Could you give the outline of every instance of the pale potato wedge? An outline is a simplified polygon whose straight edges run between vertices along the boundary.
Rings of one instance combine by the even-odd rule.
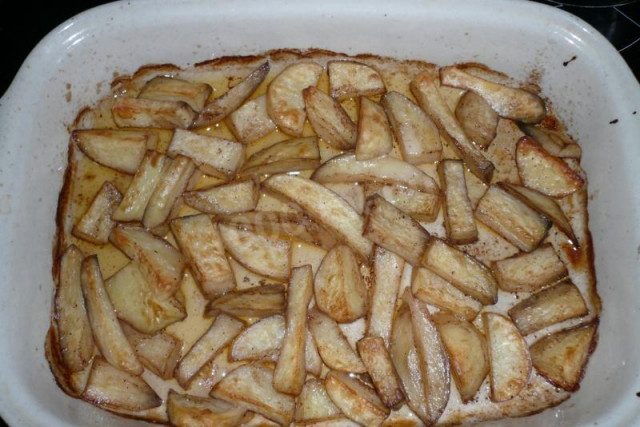
[[[339,102],[327,94],[313,86],[310,86],[303,90],[303,97],[305,104],[306,113],[314,131],[320,138],[333,147],[344,150],[354,148],[356,144],[357,131],[357,127],[343,108]]]
[[[336,321],[342,323],[352,322],[361,317],[367,312],[368,304],[368,296],[366,286],[360,272],[358,260],[350,248],[345,245],[336,245],[327,254],[322,261],[315,276],[313,288],[317,307]]]
[[[283,196],[299,205],[310,217],[333,233],[335,237],[348,245],[360,256],[368,259],[372,251],[372,243],[362,235],[363,225],[362,217],[343,199],[335,193],[314,181],[305,178],[283,175],[275,175],[263,182],[263,186],[267,189]]]
[[[226,257],[222,238],[217,225],[213,223],[207,214],[196,215],[178,218],[171,221],[170,226],[178,244],[188,263],[190,270],[200,286],[206,298],[212,299],[220,296],[235,288],[234,277]]]
[[[466,294],[486,305],[494,304],[497,300],[497,284],[495,279],[487,268],[475,258],[456,248],[447,244],[443,241],[435,238],[430,238],[420,262],[421,266],[428,268],[455,286]]]
[[[386,111],[393,133],[400,146],[403,160],[411,164],[418,164],[439,161],[442,151],[442,145],[437,127],[429,116],[408,98],[398,92],[392,91],[386,93],[381,99],[381,103]]]
[[[311,265],[306,265],[292,269],[290,281],[287,288],[287,305],[285,314],[286,324],[285,334],[273,377],[273,385],[275,389],[286,394],[299,395],[302,390],[306,376],[305,359],[306,323],[307,309],[313,295],[313,277]]]
[[[324,362],[329,368],[345,372],[362,373],[366,373],[366,368],[363,364],[361,359],[350,345],[347,339],[339,327],[337,323],[328,316],[314,308],[308,312],[308,324],[321,357]]]
[[[84,255],[75,245],[71,245],[65,250],[60,259],[59,275],[54,304],[56,321],[58,329],[58,338],[64,364],[69,371],[76,372],[83,370],[88,366],[94,354],[94,342],[91,328],[83,295],[81,280],[82,263]]]
[[[404,395],[393,363],[385,345],[384,339],[380,337],[365,337],[357,342],[357,349],[371,379],[379,397],[384,405],[388,407],[397,407],[404,399]]]
[[[355,152],[357,160],[361,161],[376,158],[388,154],[393,148],[393,136],[388,119],[383,107],[377,103],[363,96],[360,99],[360,104]]]
[[[349,203],[349,205],[355,209],[358,214],[362,214],[364,209],[365,199],[364,190],[363,186],[358,183],[325,183],[324,186],[332,191],[336,193]]]
[[[211,125],[220,121],[237,109],[245,102],[264,80],[270,71],[270,64],[266,60],[239,83],[230,89],[223,95],[206,104],[206,105],[194,121],[191,127],[201,127]]]
[[[317,137],[313,136],[311,137],[293,138],[278,142],[253,154],[246,160],[241,169],[240,173],[245,173],[249,170],[257,166],[263,165],[290,159],[320,160],[320,155]]]
[[[112,109],[113,120],[118,127],[123,128],[162,128],[167,129],[184,128],[188,128],[196,118],[198,114],[187,103],[180,101],[170,101],[143,99],[128,97],[118,97],[113,104]]]
[[[385,91],[385,85],[381,76],[374,68],[360,62],[349,60],[341,60],[327,62],[327,70],[329,78],[329,85],[330,95],[340,101],[350,98],[361,96],[371,96],[383,94]]]
[[[215,357],[244,327],[244,323],[223,313],[218,315],[210,327],[189,350],[179,362],[174,371],[174,377],[183,387],[187,387],[193,377],[207,362]]]
[[[287,241],[274,239],[260,235],[228,225],[223,224],[219,224],[220,233],[224,246],[231,255],[249,269],[263,275],[280,280],[285,280],[289,277],[290,269],[290,260],[289,256],[290,248],[290,243]]]
[[[245,408],[239,407],[222,400],[194,396],[186,394],[182,394],[170,389],[166,402],[168,419],[172,425],[183,427],[233,427],[241,423],[247,411]]]
[[[559,198],[564,197],[577,191],[584,186],[585,182],[583,178],[575,171],[562,159],[552,155],[533,139],[525,136],[518,141],[516,148],[516,161],[520,178],[524,186],[548,196]]]
[[[538,373],[543,376],[553,384],[568,391],[574,391],[578,389],[584,370],[597,341],[596,328],[598,322],[592,322],[580,325],[545,336],[534,343],[530,348],[532,362]]]
[[[547,129],[541,126],[521,125],[520,128],[524,133],[537,141],[544,149],[548,151],[551,155],[564,158],[571,158],[580,159],[582,153],[582,149],[576,142],[555,130]]]
[[[484,329],[487,342],[490,365],[490,397],[493,402],[502,402],[512,399],[519,394],[528,382],[532,366],[528,346],[514,323],[506,317],[498,313],[484,312],[482,316]]]
[[[264,416],[283,425],[288,425],[292,421],[295,409],[295,399],[291,396],[279,392],[273,388],[273,368],[257,363],[252,363],[241,366],[227,374],[213,389],[211,393],[212,397],[232,402]]]
[[[305,336],[305,368],[308,373],[317,377],[321,376],[324,365],[315,342],[312,334],[309,329],[307,324]]]
[[[506,86],[477,77],[455,66],[440,68],[440,78],[443,85],[455,87],[472,91],[479,95],[501,116],[512,120],[521,121],[527,123],[536,123],[542,120],[546,114],[544,101],[538,96],[525,90]]]
[[[162,404],[162,400],[154,391],[140,376],[136,376],[114,367],[101,357],[95,357],[86,387],[82,395],[83,399],[97,406],[112,410],[140,411],[157,407]]]
[[[323,70],[322,66],[316,63],[310,62],[302,62],[290,65],[271,81],[267,90],[267,110],[270,117],[282,131],[293,136],[300,136],[302,132],[307,115],[305,111],[305,103],[302,92],[305,89],[316,85]]]
[[[430,237],[429,233],[414,219],[394,206],[379,195],[375,194],[367,199],[365,207],[365,219],[363,235],[376,244],[400,256],[412,265],[419,265],[421,257]]]
[[[482,303],[467,295],[445,279],[428,269],[415,267],[412,273],[411,290],[415,298],[439,308],[448,310],[465,319],[471,321],[474,319],[482,308]]]
[[[455,115],[467,135],[479,146],[483,148],[488,147],[496,135],[496,131],[499,119],[498,115],[493,109],[482,97],[471,91],[467,91],[460,99],[455,110]]]
[[[118,321],[114,310],[104,285],[97,256],[93,255],[83,259],[81,270],[81,281],[82,291],[87,309],[88,318],[95,343],[103,356],[110,364],[132,375],[140,375],[143,371],[143,367],[130,344],[126,338]]]
[[[311,422],[318,420],[324,420],[328,418],[339,416],[341,414],[340,410],[333,402],[327,394],[323,381],[318,379],[311,379],[306,381],[302,390],[298,397],[296,402],[295,419],[296,423],[304,422]],[[306,425],[306,423],[301,424]]]
[[[284,285],[265,285],[238,291],[233,291],[211,302],[209,306],[207,314],[211,314],[220,311],[236,316],[247,317],[258,317],[260,318],[283,313],[285,309]]]
[[[147,150],[156,148],[158,138],[155,133],[145,130],[123,130],[101,129],[92,129],[88,130],[74,130],[71,137],[83,153],[96,162],[104,166],[129,174],[135,174]]]
[[[109,236],[116,224],[111,218],[113,213],[122,200],[122,195],[114,185],[107,180],[98,191],[94,197],[89,207],[77,222],[73,228],[72,233],[77,237],[95,244],[107,244]]]
[[[276,130],[276,126],[267,113],[267,104],[266,95],[261,96],[246,102],[240,107],[228,115],[225,121],[227,125],[237,139],[245,144],[261,138]]]
[[[217,214],[229,214],[245,212],[254,210],[258,202],[259,196],[259,185],[253,179],[243,179],[245,180],[235,181],[225,184],[216,186],[203,190],[185,192],[183,196],[184,202],[188,205],[204,213]]]
[[[509,311],[509,315],[522,334],[526,335],[537,331],[553,324],[569,319],[584,316],[589,312],[583,297],[577,287],[571,281],[567,280],[552,287],[536,293],[512,307]]]
[[[183,343],[182,341],[163,331],[152,335],[143,334],[137,331],[125,322],[121,322],[121,326],[125,335],[133,347],[136,354],[143,365],[161,378],[168,380],[172,378],[174,369],[180,357]]]
[[[284,173],[291,173],[307,171],[311,171],[321,165],[320,160],[315,159],[293,158],[289,158],[247,168],[239,171],[238,175],[240,178],[252,176],[253,177],[260,177],[266,175],[270,175]]]
[[[370,426],[379,426],[384,420],[390,411],[382,402],[374,390],[356,378],[350,376],[344,372],[332,371],[327,374],[325,381],[325,386],[327,393],[336,406],[349,418],[363,425]]]
[[[208,84],[191,82],[181,79],[163,76],[157,76],[148,81],[142,88],[138,95],[138,99],[147,99],[163,101],[180,101],[189,105],[195,111],[200,113],[212,92],[212,88]]]
[[[364,186],[365,194],[365,198],[368,198],[374,194],[378,194],[390,203],[419,221],[424,222],[433,222],[437,219],[441,203],[441,197],[439,193],[425,192],[404,186],[392,184],[383,185],[374,183],[366,183]]]
[[[113,245],[124,252],[128,257],[135,261],[156,295],[163,297],[169,297],[176,292],[180,284],[185,266],[185,260],[182,254],[164,239],[159,238],[142,228],[129,226],[117,225],[111,234],[110,240]]]
[[[341,414],[336,416],[328,417],[322,419],[312,420],[308,421],[296,422],[291,425],[294,427],[358,427],[362,424],[353,421],[347,417]]]
[[[442,311],[433,315],[432,319],[436,326],[448,355],[454,380],[463,402],[469,402],[473,399],[489,372],[489,363],[485,337],[473,324],[448,313]]]
[[[443,204],[444,223],[448,242],[455,245],[471,243],[478,240],[478,232],[473,212],[473,208],[467,190],[465,175],[465,170],[463,162],[459,160],[445,159],[438,164],[438,171],[440,179],[440,183],[444,195]]]
[[[520,253],[508,258],[492,262],[491,269],[498,283],[500,289],[510,292],[535,292],[568,276],[567,268],[557,254],[551,244],[543,244],[533,251],[529,253]]]
[[[281,349],[285,334],[285,321],[284,316],[277,314],[262,319],[248,327],[235,337],[230,346],[229,358],[233,361],[247,360],[252,361],[264,359],[276,361]]]

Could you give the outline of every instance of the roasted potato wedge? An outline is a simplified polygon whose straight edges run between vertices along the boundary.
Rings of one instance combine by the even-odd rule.
[[[96,162],[104,166],[129,174],[135,174],[147,150],[156,148],[158,137],[152,132],[144,130],[89,129],[87,130],[74,130],[71,137],[83,153]]]
[[[95,244],[104,244],[108,243],[108,239],[111,232],[115,226],[115,222],[112,218],[112,215],[122,200],[122,196],[116,187],[111,182],[106,181],[94,197],[88,209],[80,218],[73,228],[72,233],[77,237]]]
[[[163,101],[176,101],[183,102],[189,105],[195,111],[200,113],[212,92],[212,88],[207,83],[196,83],[181,79],[163,76],[157,76],[148,81],[142,88],[138,96],[139,99],[147,99]]]
[[[206,190],[192,191],[185,192],[183,196],[184,202],[188,205],[204,213],[217,214],[229,214],[245,212],[254,210],[258,202],[259,194],[259,186],[253,179],[245,179],[240,181],[236,181],[229,183],[212,187]]]
[[[379,337],[365,337],[357,342],[357,349],[371,379],[379,397],[384,405],[388,407],[397,407],[404,399],[404,395],[395,368],[385,345],[383,338]]]
[[[305,336],[305,368],[308,373],[317,377],[321,375],[324,365],[313,337],[307,325]]]
[[[260,318],[283,313],[285,308],[285,303],[284,286],[280,285],[265,285],[238,291],[233,291],[211,302],[208,308],[208,315],[221,311],[235,316],[248,317],[258,317]]]
[[[241,172],[245,171],[254,167],[289,159],[296,159],[319,160],[320,156],[317,137],[305,137],[288,139],[274,144],[255,153],[250,156],[243,165]]]
[[[237,139],[244,143],[248,143],[264,137],[278,128],[267,113],[267,104],[266,95],[261,96],[246,102],[240,107],[228,115],[226,122],[229,128]]]
[[[438,171],[444,197],[443,209],[444,223],[448,242],[455,245],[471,243],[478,240],[478,232],[473,212],[473,208],[467,190],[464,165],[462,161],[458,160],[444,159],[438,165]]]
[[[467,135],[479,146],[483,148],[488,147],[496,135],[496,131],[499,119],[498,115],[488,103],[483,98],[472,91],[467,91],[460,99],[455,110],[455,115]]]
[[[432,222],[437,219],[441,203],[440,204],[441,197],[439,193],[425,192],[404,186],[391,184],[384,185],[373,183],[366,183],[364,187],[365,193],[365,199],[377,193],[390,203],[417,220],[424,222]]]
[[[544,149],[548,151],[551,155],[564,158],[573,158],[580,159],[582,152],[581,147],[574,141],[555,130],[547,129],[540,125],[535,126],[529,125],[521,125],[520,128],[524,133],[537,141]]]
[[[200,397],[179,393],[170,389],[166,402],[168,419],[171,424],[182,427],[233,427],[239,424],[247,412],[246,408],[239,407],[225,401],[216,399]]]
[[[327,394],[323,381],[318,379],[311,379],[306,381],[302,390],[297,399],[296,403],[295,420],[297,423],[304,422],[313,422],[317,420],[323,420],[340,415],[341,413]],[[301,425],[307,425],[306,423]]]
[[[365,199],[364,190],[363,186],[357,183],[327,183],[323,185],[332,191],[336,193],[349,203],[349,205],[355,209],[358,214],[362,214],[364,209]]]
[[[360,99],[360,104],[355,152],[357,160],[361,161],[368,160],[388,154],[393,148],[393,136],[390,125],[383,107],[377,103],[363,96]]]
[[[390,411],[382,402],[374,390],[356,378],[352,377],[345,373],[337,371],[332,371],[327,374],[325,381],[325,386],[327,393],[336,406],[347,416],[351,419],[363,425],[370,426],[379,426],[384,420]]]
[[[329,87],[330,95],[340,101],[359,96],[371,96],[383,94],[386,89],[381,75],[373,68],[365,64],[356,61],[344,60],[338,61],[329,61],[327,64],[327,70],[329,78]]]
[[[191,125],[198,115],[187,103],[180,101],[156,100],[144,99],[129,97],[118,97],[113,104],[112,109],[112,113],[114,121],[118,127],[123,128],[165,128],[163,129],[187,128]]]
[[[133,347],[136,354],[143,365],[155,374],[166,380],[171,379],[176,365],[179,359],[183,344],[182,341],[163,331],[152,335],[143,334],[137,331],[126,323],[121,321],[121,326],[125,335]]]
[[[345,150],[356,147],[357,127],[343,108],[339,102],[327,94],[313,86],[310,86],[303,90],[303,97],[305,104],[306,113],[315,133],[327,143],[336,148]]]
[[[285,321],[284,316],[277,314],[272,316],[266,317],[253,324],[237,335],[230,346],[229,358],[234,361],[247,360],[251,361],[264,359],[277,361],[284,338],[285,334]],[[305,341],[306,339],[306,330],[305,332]]]
[[[336,322],[328,316],[314,308],[308,312],[308,324],[321,357],[324,362],[329,368],[346,372],[361,373],[365,373],[366,369],[360,358],[351,346]]]

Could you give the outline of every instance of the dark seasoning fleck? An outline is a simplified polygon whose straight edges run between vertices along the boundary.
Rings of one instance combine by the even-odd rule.
[[[572,62],[577,59],[577,55],[573,55],[568,61],[565,61],[562,63],[564,67],[566,67]]]

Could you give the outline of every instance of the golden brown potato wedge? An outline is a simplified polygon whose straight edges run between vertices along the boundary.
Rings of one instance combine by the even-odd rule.
[[[233,427],[240,424],[247,410],[222,400],[194,396],[185,394],[181,394],[173,390],[170,390],[166,401],[168,420],[173,425],[183,427]]]
[[[385,91],[385,86],[381,75],[373,68],[360,62],[347,60],[343,61],[329,61],[327,64],[327,70],[329,78],[330,95],[340,101],[359,96],[371,96],[383,94]]]
[[[455,245],[471,243],[478,240],[478,232],[473,212],[473,208],[467,190],[465,175],[465,170],[463,162],[459,160],[445,159],[438,164],[438,171],[441,185],[444,196],[443,210],[444,218],[444,223],[448,242]]]
[[[347,417],[341,414],[338,415],[319,419],[307,421],[296,422],[291,425],[294,427],[359,427],[361,424],[353,421]]]
[[[508,258],[492,262],[491,269],[498,283],[500,289],[511,292],[534,292],[541,289],[568,276],[567,268],[558,256],[551,244],[543,244],[535,250],[529,253],[520,253]]]
[[[360,358],[351,346],[336,322],[328,316],[314,308],[308,312],[308,324],[321,357],[324,362],[329,368],[346,372],[361,373],[365,373],[366,369]]]
[[[220,311],[236,316],[247,317],[258,317],[260,318],[283,313],[285,308],[284,285],[265,285],[238,291],[233,291],[211,302],[208,309],[208,315]]]
[[[182,341],[163,331],[152,335],[143,334],[137,331],[125,322],[121,322],[121,326],[125,335],[133,347],[136,354],[143,365],[155,374],[164,379],[167,380],[172,378],[174,369],[180,357],[183,343]]]
[[[567,329],[545,336],[537,341],[530,347],[530,351],[533,365],[539,373],[556,386],[569,391],[577,390],[589,357],[596,344],[596,332],[597,322],[591,322]]]
[[[242,167],[241,173],[254,167],[289,159],[296,159],[319,160],[320,156],[318,145],[317,137],[313,136],[311,137],[305,137],[288,139],[274,144],[255,153],[248,158]]]
[[[368,198],[365,207],[365,219],[363,235],[376,244],[399,255],[412,265],[419,265],[421,256],[430,237],[429,233],[414,219],[394,206],[379,195],[376,194]]]
[[[252,142],[269,134],[277,128],[274,122],[272,121],[267,112],[267,104],[266,95],[261,96],[246,102],[240,107],[234,111],[226,118],[226,122],[229,128],[237,139],[244,143]]]
[[[186,204],[204,213],[217,214],[230,214],[250,211],[255,209],[258,202],[259,194],[259,186],[253,179],[245,179],[238,181],[234,181],[226,184],[215,186],[205,190],[193,191],[189,191],[184,193],[183,197]]]
[[[489,363],[485,338],[472,323],[468,322],[446,312],[442,311],[433,315],[433,322],[435,323],[450,360],[452,374],[463,402],[468,402],[473,399],[489,372]]]
[[[360,161],[373,159],[388,154],[393,148],[393,137],[388,119],[383,107],[377,103],[363,96],[360,99],[360,104],[356,144],[355,151],[356,159]]]
[[[527,123],[537,123],[546,115],[544,103],[540,97],[532,93],[525,90],[506,86],[477,77],[455,66],[444,67],[440,71],[440,78],[443,85],[451,86],[472,91],[481,96],[501,116],[510,119]]]
[[[365,197],[367,198],[377,193],[390,203],[417,220],[424,222],[432,222],[437,219],[440,208],[440,204],[441,197],[439,193],[425,192],[404,186],[398,185],[384,185],[373,183],[366,183],[364,187],[365,189]]]
[[[495,138],[499,117],[489,104],[480,96],[471,91],[467,91],[460,99],[455,110],[455,115],[467,135],[479,146],[483,148],[487,148],[494,138]]]
[[[384,420],[390,411],[382,402],[374,390],[356,378],[350,376],[344,372],[332,371],[327,374],[325,381],[325,385],[327,393],[336,406],[349,418],[357,422],[367,426],[379,426]]]
[[[388,407],[395,407],[401,403],[404,399],[404,395],[393,363],[385,345],[383,338],[379,337],[365,337],[357,342],[357,349],[371,379],[379,397],[384,405]]]
[[[191,82],[181,79],[163,76],[157,76],[148,81],[142,88],[138,96],[139,99],[147,99],[163,101],[180,101],[189,105],[195,111],[200,113],[212,92],[212,88],[207,83],[197,83]]]
[[[358,214],[362,214],[363,212],[365,201],[364,190],[363,186],[358,183],[326,183],[324,186],[336,193],[349,203],[351,207],[355,209]]]
[[[236,337],[230,346],[229,358],[234,361],[245,360],[253,361],[263,359],[277,361],[283,341],[285,333],[285,323],[284,316],[277,314],[262,319],[248,327],[238,335]]]
[[[307,88],[316,85],[323,70],[322,66],[316,63],[310,62],[303,62],[290,65],[286,68],[270,82],[267,92],[267,110],[271,118],[282,131],[293,136],[300,136],[306,119],[305,104],[302,91]]]
[[[296,403],[295,419],[297,423],[302,422],[310,422],[318,420],[322,420],[342,414],[327,394],[323,381],[318,379],[311,379],[306,381]],[[301,425],[307,425],[306,423]]]
[[[533,139],[525,136],[518,141],[516,148],[516,161],[520,178],[525,186],[548,196],[560,198],[573,193],[582,188],[585,183],[584,179],[575,171],[562,159],[552,155]]]
[[[536,293],[512,307],[509,311],[510,316],[522,334],[526,335],[539,330],[556,323],[569,319],[583,316],[589,313],[585,301],[577,287],[571,281],[567,280],[552,287]]]
[[[523,132],[538,142],[544,149],[548,151],[551,155],[564,158],[573,158],[580,159],[582,152],[581,147],[576,142],[557,131],[545,128],[539,125],[535,126],[527,125],[521,125],[520,127]]]
[[[127,340],[118,321],[114,310],[104,285],[97,256],[93,255],[83,259],[81,270],[81,284],[89,321],[95,342],[100,352],[110,364],[132,375],[140,375],[143,371],[143,366],[137,358],[133,349]]]
[[[303,90],[303,97],[305,104],[306,113],[315,133],[327,143],[336,148],[344,150],[356,147],[357,127],[343,108],[339,102],[327,94],[313,86],[310,86]]]
[[[495,402],[507,401],[517,396],[527,383],[531,372],[531,360],[527,344],[513,322],[506,317],[498,313],[484,312],[482,316],[485,333],[487,340],[490,365],[490,372],[491,400]]]
[[[416,164],[439,161],[442,151],[442,145],[437,127],[429,116],[408,98],[398,92],[387,92],[380,100],[387,114],[394,135],[400,146],[403,159],[410,164]]]
[[[421,265],[431,270],[455,286],[466,294],[486,305],[494,304],[497,300],[497,284],[495,279],[487,268],[475,258],[456,248],[447,244],[443,241],[432,237],[428,243],[422,256]]]
[[[218,229],[218,225],[213,223],[208,215],[202,214],[178,218],[171,221],[170,226],[178,244],[188,263],[192,274],[199,284],[205,296],[210,299],[218,297],[230,291],[235,288],[234,278],[226,256],[221,235]]]
[[[116,210],[122,199],[122,196],[116,187],[111,182],[106,181],[94,197],[89,207],[74,226],[72,232],[78,238],[97,244],[104,244],[108,243],[108,239],[111,232],[115,226],[115,222],[112,218],[112,214]]]
[[[315,276],[314,283],[315,300],[318,308],[336,321],[342,323],[352,322],[366,314],[368,303],[367,290],[360,271],[358,261],[355,255],[347,245],[335,245],[324,258]]]
[[[187,103],[180,101],[170,101],[143,99],[128,97],[118,97],[113,104],[112,113],[114,121],[119,128],[163,128],[168,129],[183,128],[188,128],[196,118],[198,114]]]

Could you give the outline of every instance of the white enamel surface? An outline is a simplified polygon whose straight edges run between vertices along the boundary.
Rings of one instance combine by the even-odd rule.
[[[221,55],[249,54],[280,47],[319,47],[350,53],[368,52],[404,58],[419,58],[442,64],[460,61],[478,61],[522,79],[536,70],[545,94],[551,97],[558,112],[584,147],[583,163],[590,177],[590,224],[596,248],[596,262],[600,293],[604,303],[600,342],[579,393],[558,408],[513,424],[544,425],[630,425],[640,422],[640,342],[637,331],[640,320],[640,190],[635,184],[640,156],[640,86],[613,47],[591,27],[561,11],[536,4],[517,1],[487,1],[377,0],[360,3],[341,0],[305,1],[140,1],[107,5],[84,13],[58,27],[34,49],[0,103],[0,233],[4,243],[0,248],[0,414],[12,425],[123,424],[123,420],[65,395],[56,387],[44,356],[43,343],[48,324],[52,293],[51,250],[55,228],[54,216],[66,160],[67,134],[65,125],[71,122],[79,109],[104,95],[115,73],[130,73],[143,64],[172,62],[182,66]],[[565,68],[561,63],[576,55],[577,59]]]

